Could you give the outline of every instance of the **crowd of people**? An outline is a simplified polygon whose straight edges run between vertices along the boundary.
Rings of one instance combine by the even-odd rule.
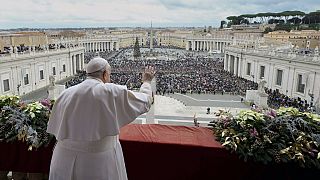
[[[196,54],[180,50],[169,51],[165,49],[155,52],[159,56],[165,56],[177,57],[174,60],[170,59],[161,60],[153,58],[153,59],[134,60],[130,59],[131,54],[130,49],[121,51],[112,58],[110,58],[110,53],[99,53],[100,57],[107,59],[112,68],[111,80],[115,83],[125,85],[130,89],[136,89],[140,87],[141,83],[141,73],[145,66],[154,66],[157,72],[156,77],[156,90],[157,94],[174,93],[176,92],[181,93],[214,93],[244,94],[246,90],[257,89],[257,84],[251,81],[241,78],[235,76],[226,71],[223,70],[223,62],[218,58],[210,58],[203,54]],[[74,85],[81,82],[86,78],[84,71],[73,79],[66,83],[67,87]],[[98,54],[92,53],[86,53],[85,58],[85,62],[90,62],[88,61]]]
[[[72,86],[76,85],[82,82],[87,78],[86,71],[79,71],[78,69],[76,76],[69,80],[65,83],[66,88],[68,88]]]
[[[156,93],[159,94],[164,95],[168,93],[180,93],[184,94],[189,93],[210,93],[214,94],[218,93],[222,94],[245,95],[246,90],[254,90],[258,88],[258,84],[248,80],[233,75],[223,69],[223,62],[218,58],[209,57],[204,54],[187,52],[182,50],[162,50],[155,52],[158,57],[165,56],[175,57],[175,59],[157,59],[157,58],[134,60],[129,58],[132,56],[132,50],[128,49],[124,49],[113,54],[109,52],[95,53],[85,53],[85,62],[89,62],[94,57],[98,55],[103,58],[107,59],[112,68],[111,81],[118,84],[125,85],[130,89],[138,89],[141,85],[141,80],[142,70],[147,66],[154,66],[157,72],[156,75]],[[312,111],[313,104],[306,101],[300,98],[291,98],[281,93],[277,90],[266,89],[266,93],[269,95],[268,100],[268,105],[273,108],[286,107],[293,107],[297,108],[301,111]],[[86,79],[86,75],[85,71],[79,71],[75,77],[66,83],[66,88],[80,83]]]
[[[308,103],[306,100],[302,100],[300,97],[296,98],[291,98],[285,95],[280,93],[279,90],[275,90],[267,89],[266,92],[268,95],[268,106],[272,108],[278,109],[280,107],[294,107],[298,109],[303,112],[308,111],[312,111],[313,104],[312,103]]]

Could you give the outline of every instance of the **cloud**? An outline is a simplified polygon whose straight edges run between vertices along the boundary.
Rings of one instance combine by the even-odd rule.
[[[200,26],[209,25],[218,26],[220,21],[231,15],[237,15],[250,13],[267,12],[276,12],[288,10],[301,10],[307,12],[313,11],[320,9],[320,5],[317,0],[270,0],[266,1],[260,0],[223,0],[148,0],[84,0],[0,0],[0,28],[35,27],[70,27],[111,26],[149,26],[151,19],[155,26]]]

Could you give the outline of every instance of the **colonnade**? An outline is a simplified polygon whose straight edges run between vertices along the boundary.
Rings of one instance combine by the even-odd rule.
[[[110,51],[117,50],[119,49],[118,44],[117,42],[107,42],[103,41],[105,42],[84,42],[83,45],[85,48],[85,52],[89,52],[102,51]]]
[[[186,46],[186,50],[199,51],[213,51],[215,50],[223,52],[225,46],[229,45],[232,42],[221,41],[203,40],[193,40],[191,41],[187,41]]]

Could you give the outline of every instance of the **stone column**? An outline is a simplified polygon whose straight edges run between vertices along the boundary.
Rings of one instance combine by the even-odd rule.
[[[234,62],[234,75],[238,76],[238,65],[237,67],[238,63],[239,57],[235,57]]]
[[[231,57],[228,53],[227,57],[226,66],[226,71],[229,71],[229,67],[230,61],[231,58],[229,57]]]
[[[208,45],[209,45],[207,40],[206,43],[206,51],[208,51]]]
[[[233,55],[229,55],[228,67],[228,71],[231,72],[231,65],[233,57]]]
[[[224,53],[225,42],[223,42],[222,46],[222,50]]]
[[[70,74],[73,75],[75,74],[75,64],[74,66],[75,62],[75,59],[73,54],[71,57],[71,68],[72,70]]]
[[[238,67],[238,76],[241,77],[242,77],[241,73],[242,61],[241,57],[237,60],[239,60]]]
[[[82,52],[80,55],[80,70],[83,70],[84,59],[84,55]]]
[[[228,54],[224,54],[224,70],[227,70],[227,62],[228,58],[227,60]]]

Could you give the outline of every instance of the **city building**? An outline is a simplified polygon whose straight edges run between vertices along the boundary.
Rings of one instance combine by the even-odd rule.
[[[279,43],[288,42],[292,43],[293,46],[296,47],[309,50],[310,49],[315,49],[315,48],[320,46],[320,31],[312,30],[308,30],[296,31],[294,30],[289,32],[285,31],[280,31],[268,32],[270,33],[264,35],[266,42],[275,44]]]
[[[290,97],[299,97],[308,101],[315,103],[319,106],[320,90],[320,61],[319,52],[312,56],[308,56],[291,52],[286,53],[282,52],[278,52],[274,49],[265,50],[255,49],[248,49],[230,46],[225,48],[224,69],[235,75],[258,83],[263,79],[267,82],[266,87],[273,90],[279,90],[279,92]]]
[[[46,86],[49,85],[49,76],[53,75],[57,81],[71,76],[75,74],[77,70],[82,70],[84,67],[84,47],[73,47],[75,48],[58,49],[50,50],[43,52],[38,52],[34,51],[29,53],[23,54],[18,54],[14,53],[9,55],[0,57],[1,62],[0,69],[0,91],[2,95],[10,94],[23,95],[25,94]]]

